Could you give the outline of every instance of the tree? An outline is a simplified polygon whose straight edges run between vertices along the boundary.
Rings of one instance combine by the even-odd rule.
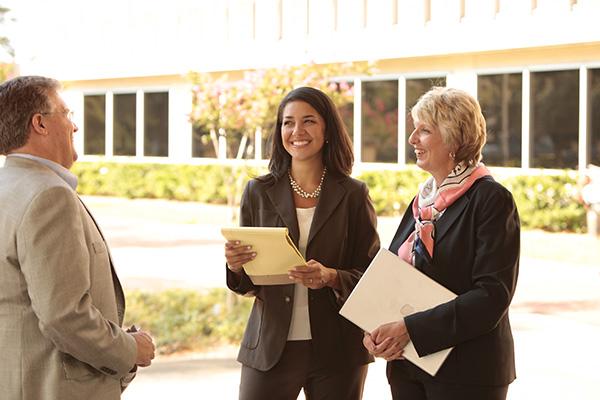
[[[14,73],[15,69],[14,63],[11,62],[9,63],[0,62],[0,82],[4,81]],[[11,45],[9,40],[7,36],[0,35],[0,49],[12,58],[14,58],[14,50]],[[10,10],[7,8],[0,6],[0,25],[3,25],[5,22],[6,15]]]

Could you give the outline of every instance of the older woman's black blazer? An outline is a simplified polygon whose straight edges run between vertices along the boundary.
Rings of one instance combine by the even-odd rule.
[[[373,360],[362,344],[363,332],[338,314],[339,309],[360,278],[379,248],[379,239],[376,229],[376,216],[365,184],[349,177],[337,177],[329,174],[325,179],[310,231],[306,251],[306,260],[314,259],[329,267],[338,269],[338,274],[342,288],[336,295],[331,288],[309,289],[309,308],[313,353],[316,365],[333,368],[367,364]],[[227,284],[230,289],[240,294],[254,294],[255,300],[239,351],[238,360],[245,365],[264,371],[269,370],[278,362],[286,343],[290,324],[294,297],[294,285],[254,286],[245,273],[239,276],[227,270]],[[242,226],[287,227],[292,240],[298,245],[299,231],[292,193],[288,179],[273,180],[255,179],[249,182],[245,189],[241,204],[240,222]]]
[[[406,325],[415,348],[420,356],[426,355],[452,346],[456,346],[434,379],[444,382],[481,385],[506,385],[515,379],[515,370],[513,340],[508,314],[508,309],[515,290],[518,272],[520,245],[520,224],[517,210],[510,192],[490,177],[484,177],[475,182],[471,188],[444,212],[435,225],[435,245],[432,265],[423,265],[418,259],[416,263],[424,273],[458,295],[456,299],[426,311],[416,313],[405,318]],[[391,243],[390,250],[396,253],[400,246],[414,229],[411,202]],[[431,379],[425,373],[407,361],[395,361],[388,364],[388,378],[392,369],[398,368],[395,373],[419,375],[424,379]]]

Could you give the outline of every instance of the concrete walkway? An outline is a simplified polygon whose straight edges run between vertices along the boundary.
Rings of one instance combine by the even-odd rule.
[[[587,400],[600,399],[600,300],[600,258],[588,265],[571,265],[534,258],[523,258],[517,291],[510,310],[516,348],[518,379],[510,386],[509,395],[510,400],[531,399],[558,400],[568,399]],[[193,288],[224,287],[222,244],[219,228],[232,219],[226,207],[147,200],[130,200],[86,197],[85,201],[94,212],[111,246],[113,257],[126,289],[159,290],[172,287]],[[180,397],[195,399],[236,399],[240,366],[235,360],[236,348],[224,348],[208,353],[158,358],[151,368],[143,369],[123,396],[124,400],[147,400]],[[391,399],[385,378],[385,362],[380,360],[370,366],[364,398],[368,400]],[[383,243],[387,245],[399,220],[394,218],[381,218],[378,223]]]

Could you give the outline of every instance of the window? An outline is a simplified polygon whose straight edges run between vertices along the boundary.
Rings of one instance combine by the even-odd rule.
[[[397,149],[398,145],[397,141],[398,105],[398,80],[382,80],[380,81],[367,81],[362,83],[362,150],[361,154],[363,162],[397,162]]]
[[[353,32],[358,30],[364,28],[364,4],[363,0],[342,0],[337,2],[337,30],[340,32]]]
[[[253,159],[255,156],[255,135],[254,131],[250,132],[246,132],[245,134],[241,132],[226,132],[227,144],[227,151],[226,149],[227,158],[231,158],[234,159],[238,158],[238,155],[241,151],[241,159]]]
[[[168,124],[169,108],[168,104],[169,96],[167,92],[160,92],[156,93],[144,93],[144,156],[160,156],[164,157],[168,156]]]
[[[346,130],[351,140],[353,140],[354,131],[353,126],[354,128],[354,103],[350,102],[338,108],[342,121],[346,128]]]
[[[91,155],[105,155],[105,119],[106,111],[105,107],[106,103],[105,95],[84,95],[84,154]]]
[[[531,166],[538,168],[576,168],[578,160],[579,79],[579,70],[574,70],[561,71],[537,72],[531,74],[530,136],[532,153]]]
[[[113,100],[113,154],[121,156],[136,156],[136,93],[130,94],[115,94]]]
[[[406,79],[406,107],[407,107],[405,120],[406,134],[405,142],[406,144],[406,152],[405,150],[406,163],[416,163],[416,158],[413,147],[408,144],[408,139],[414,128],[412,117],[410,112],[421,96],[428,91],[434,86],[446,86],[446,77],[440,77],[438,78],[432,78],[410,79]]]
[[[241,0],[230,0],[227,7],[228,23],[228,38],[234,42],[243,42],[255,39],[255,5],[253,1]]]
[[[317,35],[335,31],[336,29],[336,14],[337,4],[336,0],[307,0],[308,8],[308,33],[311,35]]]
[[[589,115],[589,135],[590,139],[589,144],[590,151],[589,158],[589,162],[596,165],[600,165],[600,69],[593,69],[589,71],[589,107],[588,111]]]
[[[282,0],[282,39],[302,39],[308,32],[308,8],[307,1],[287,0]]]
[[[214,143],[210,136],[210,132],[206,131],[199,127],[192,127],[192,157],[203,157],[216,158],[217,156]]]
[[[521,165],[522,114],[522,74],[518,73],[510,74],[484,75],[478,77],[478,98],[487,126],[487,140],[483,152],[483,162],[489,165],[516,167]]]
[[[334,99],[337,103],[338,108],[342,121],[351,140],[353,140],[354,124],[354,82],[350,81],[341,81],[337,82],[330,82],[330,88],[333,89],[332,85],[335,85],[335,92],[344,101],[349,101],[344,104],[338,104],[341,102]]]

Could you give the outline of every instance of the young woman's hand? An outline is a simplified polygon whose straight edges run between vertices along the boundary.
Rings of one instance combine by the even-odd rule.
[[[227,263],[228,268],[235,273],[240,274],[242,270],[243,265],[251,261],[256,257],[256,253],[251,246],[245,245],[241,245],[239,241],[229,241],[225,243],[225,256]]]
[[[339,283],[337,271],[336,269],[326,267],[319,262],[312,259],[308,261],[306,266],[301,265],[289,270],[289,276],[292,281],[296,283],[300,283],[309,288],[314,289],[319,289],[325,287],[339,288]]]

